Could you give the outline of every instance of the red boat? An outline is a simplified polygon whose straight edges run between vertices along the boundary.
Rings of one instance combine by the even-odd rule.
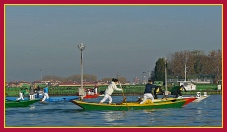
[[[99,94],[95,94],[91,95],[86,95],[82,98],[98,98],[99,96]]]
[[[86,88],[88,89],[84,88],[84,89],[86,93],[86,95],[82,97],[86,99],[93,98],[98,98],[100,94],[97,92],[97,86],[93,87],[95,88]]]

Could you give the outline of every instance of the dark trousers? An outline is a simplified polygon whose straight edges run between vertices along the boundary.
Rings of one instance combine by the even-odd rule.
[[[181,91],[176,91],[175,99],[176,98],[178,98],[178,96],[182,96],[182,95]]]

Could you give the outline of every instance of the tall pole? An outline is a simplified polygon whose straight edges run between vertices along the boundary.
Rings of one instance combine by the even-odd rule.
[[[151,73],[152,72],[148,71],[148,79],[151,79]]]
[[[146,72],[143,72],[142,76],[143,78],[143,84],[146,84]]]
[[[83,88],[83,50],[85,49],[85,45],[82,43],[78,45],[78,47],[81,52],[81,87],[79,89],[79,96],[84,96],[85,94],[85,92]]]
[[[186,81],[186,62],[185,64],[185,83]]]
[[[168,94],[169,94],[167,90],[167,58],[165,58],[165,89],[164,98],[168,99],[167,98]]]
[[[83,88],[83,51],[81,49],[81,88]]]
[[[118,72],[117,73],[116,77],[118,80],[119,75],[120,76]]]
[[[40,69],[41,74],[41,83],[43,79],[42,78],[43,78],[42,75],[42,69]]]
[[[186,65],[188,58],[186,56],[185,61],[185,81],[184,79],[185,83],[187,81],[186,77],[187,69]]]
[[[167,58],[165,58],[165,91],[167,91]]]

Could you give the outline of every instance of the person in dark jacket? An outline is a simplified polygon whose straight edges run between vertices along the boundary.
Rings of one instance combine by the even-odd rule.
[[[139,103],[142,104],[145,102],[147,102],[145,101],[149,98],[151,98],[152,102],[154,102],[154,98],[152,94],[152,88],[153,88],[157,87],[154,85],[153,84],[152,80],[148,80],[148,82],[145,87],[145,88],[144,94],[143,101]]]
[[[158,99],[158,96],[156,95],[162,94],[163,96],[164,92],[161,88],[161,86],[156,86],[154,90],[154,99]]]
[[[175,98],[181,98],[182,96],[182,91],[184,90],[186,93],[187,91],[183,85],[182,85],[178,87],[175,92]]]
[[[39,98],[40,90],[39,84],[36,89],[36,95],[37,93],[36,97]]]
[[[35,89],[31,86],[30,85],[29,92],[30,100],[31,100],[35,99],[34,90]]]

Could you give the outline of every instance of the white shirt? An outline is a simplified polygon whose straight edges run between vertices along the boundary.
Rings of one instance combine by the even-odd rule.
[[[105,91],[105,94],[111,95],[115,89],[116,90],[121,91],[123,89],[117,88],[116,84],[112,81],[108,87]]]

